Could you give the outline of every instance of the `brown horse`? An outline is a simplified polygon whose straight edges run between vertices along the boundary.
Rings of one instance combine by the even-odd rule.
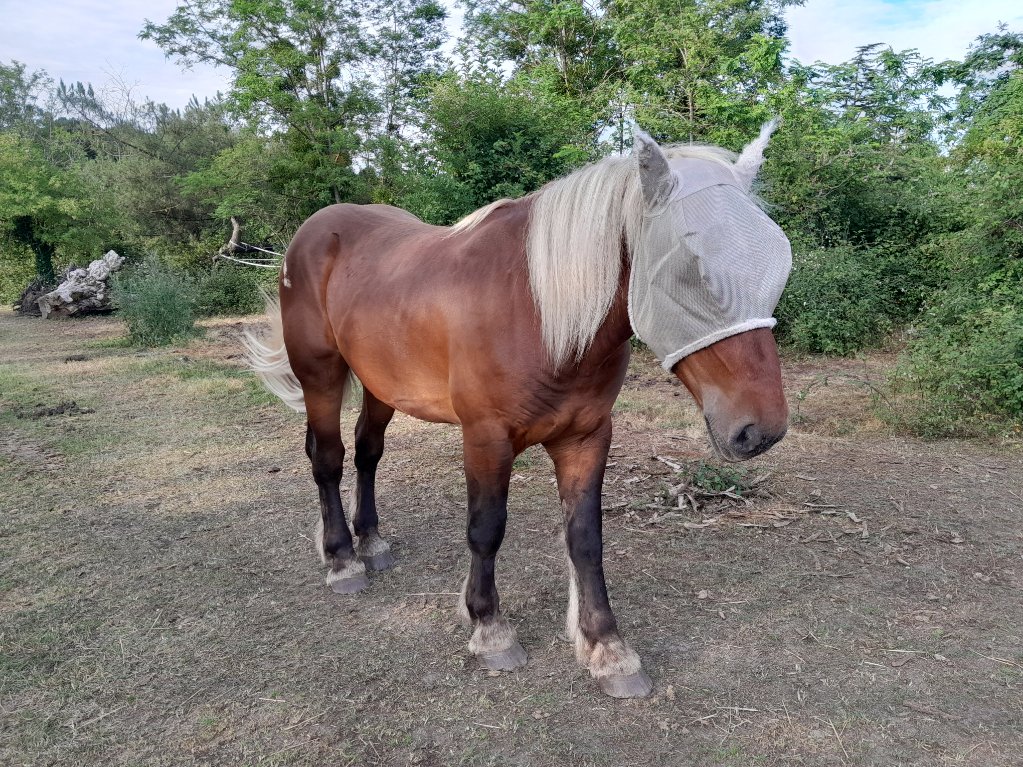
[[[744,460],[763,452],[783,436],[788,421],[771,316],[791,266],[786,238],[749,196],[773,123],[738,157],[712,147],[662,147],[637,130],[633,156],[608,158],[551,183],[526,198],[494,202],[451,228],[427,225],[409,213],[384,205],[335,205],[317,212],[299,228],[285,256],[272,338],[249,338],[250,360],[272,391],[308,417],[306,449],[319,493],[322,523],[317,549],[330,570],[326,582],[339,594],[367,587],[366,570],[388,569],[394,561],[379,532],[373,485],[387,426],[396,409],[424,420],[462,425],[468,500],[467,540],[472,555],[458,610],[474,626],[469,648],[488,669],[513,670],[527,661],[514,629],[500,612],[494,562],[505,532],[510,475],[516,454],[540,443],[553,459],[563,509],[569,576],[567,629],[579,659],[612,697],[644,696],[652,687],[637,655],[621,637],[609,604],[602,564],[601,491],[612,428],[611,409],[625,377],[634,330],[683,382],[703,409],[714,446],[726,460]],[[355,431],[356,490],[349,505],[357,546],[348,527],[339,490],[344,454],[338,416],[353,374],[363,383],[363,406]]]

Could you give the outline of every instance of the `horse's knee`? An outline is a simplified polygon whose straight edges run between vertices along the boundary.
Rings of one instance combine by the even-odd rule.
[[[505,532],[507,517],[506,509],[490,509],[488,513],[472,514],[467,529],[467,542],[471,551],[482,559],[491,559],[495,557],[501,545]]]

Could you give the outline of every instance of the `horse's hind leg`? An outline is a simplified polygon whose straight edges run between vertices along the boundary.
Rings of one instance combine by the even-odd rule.
[[[379,400],[364,388],[363,407],[355,430],[355,462],[357,479],[349,509],[353,510],[353,528],[359,539],[356,554],[369,570],[385,570],[394,566],[394,559],[388,543],[379,535],[375,496],[375,478],[377,466],[383,453],[385,431],[395,410]]]
[[[565,533],[569,573],[569,604],[566,625],[567,638],[574,642],[578,661],[589,670],[606,694],[618,698],[646,696],[652,689],[652,682],[642,669],[639,657],[619,634],[616,620],[610,608],[602,564],[601,488],[611,436],[611,426],[609,417],[601,428],[590,434],[567,438],[545,446],[554,461],[565,520]]]
[[[343,510],[339,487],[342,474],[345,450],[341,439],[340,415],[348,366],[336,352],[327,359],[319,359],[305,370],[295,369],[302,384],[307,414],[306,452],[312,464],[312,471],[319,493],[321,513],[320,531],[317,536],[317,548],[325,564],[331,566],[326,581],[335,593],[355,593],[368,585],[364,564],[356,557],[352,538]]]
[[[514,670],[526,664],[527,656],[517,639],[516,631],[500,613],[498,593],[495,582],[495,560],[504,535],[507,516],[507,500],[514,452],[506,435],[484,433],[467,427],[464,432],[464,452],[468,499],[467,539],[472,554],[469,573],[464,584],[458,607],[460,615],[475,627],[468,648],[491,670]]]

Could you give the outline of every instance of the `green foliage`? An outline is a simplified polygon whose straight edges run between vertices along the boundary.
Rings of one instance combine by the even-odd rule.
[[[431,158],[419,158],[425,167],[409,180],[397,201],[430,222],[448,223],[500,197],[519,197],[566,173],[588,155],[580,145],[586,140],[585,118],[570,100],[519,77],[506,84],[491,76],[464,77],[450,74],[436,84],[427,116],[432,136]]]
[[[793,256],[793,272],[775,314],[779,321],[778,331],[783,340],[801,351],[845,355],[880,341],[892,328],[893,298],[890,285],[883,279],[883,267],[875,250],[845,246],[797,252]]]
[[[26,286],[36,278],[36,271],[31,252],[26,248],[13,243],[9,243],[0,248],[0,303],[9,305],[18,299]]]
[[[47,75],[42,71],[28,72],[26,65],[12,60],[8,66],[0,62],[0,131],[32,132],[42,112],[38,104],[42,92],[51,84]]]
[[[608,19],[621,60],[621,81],[638,122],[654,135],[676,140],[703,141],[738,148],[769,115],[762,99],[782,81],[782,53],[786,45],[783,11],[793,0],[713,0],[709,2],[662,0],[616,0],[607,3]]]
[[[324,204],[350,201],[369,202],[372,186],[388,183],[397,170],[384,161],[375,180],[358,172],[359,154],[370,134],[382,134],[400,142],[404,129],[416,127],[423,87],[439,70],[439,49],[444,37],[445,10],[434,0],[381,0],[367,4],[350,0],[199,0],[181,5],[164,24],[147,23],[141,37],[155,41],[169,55],[185,62],[202,61],[234,69],[234,83],[229,96],[234,109],[261,137],[279,134],[292,168],[291,181],[295,199],[310,200],[307,215]]]
[[[955,171],[968,179],[959,201],[971,214],[968,227],[942,237],[939,263],[947,275],[947,283],[932,298],[918,321],[918,333],[901,362],[895,381],[903,391],[917,394],[908,422],[924,434],[967,433],[980,427],[999,429],[1009,422],[1023,427],[1023,200],[1018,192],[1023,186],[1023,36],[983,36],[969,57],[958,75],[968,82],[974,97],[960,100],[958,120],[968,118],[962,139],[952,156]]]
[[[49,160],[38,143],[14,133],[0,133],[0,227],[0,242],[33,254],[37,275],[49,281],[54,279],[54,260],[62,255],[65,263],[90,260],[103,251],[103,247],[109,240],[109,218],[111,211],[90,194],[85,174],[77,167],[64,168]]]
[[[263,311],[264,304],[260,288],[265,286],[266,280],[261,278],[255,269],[228,263],[217,263],[211,271],[200,278],[197,285],[196,311],[201,316],[251,314]]]
[[[718,493],[729,491],[741,496],[749,492],[752,488],[747,470],[739,467],[695,461],[686,464],[681,473],[688,485],[709,493]]]
[[[788,83],[775,99],[785,121],[784,127],[772,141],[764,174],[775,219],[796,238],[820,248],[849,243],[868,246],[902,243],[909,249],[933,233],[957,227],[959,215],[953,196],[944,194],[954,180],[949,178],[946,161],[932,137],[934,118],[926,94],[934,94],[935,85],[928,62],[912,51],[899,52],[868,45],[849,63],[840,65],[792,66]]]
[[[130,342],[142,346],[166,345],[195,333],[196,286],[193,280],[184,272],[173,270],[151,255],[144,262],[133,269],[117,273],[113,276],[113,302],[127,326]]]
[[[1000,428],[999,420],[1023,424],[1023,266],[1018,262],[987,281],[979,291],[957,285],[942,292],[921,317],[921,335],[911,343],[896,372],[895,383],[902,392],[917,395],[906,404],[911,408],[906,419],[914,429],[927,436],[968,433],[980,427]]]

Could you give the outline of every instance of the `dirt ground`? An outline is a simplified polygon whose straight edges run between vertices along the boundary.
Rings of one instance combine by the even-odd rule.
[[[694,467],[718,477],[700,419],[683,390],[640,353],[616,408],[616,435],[605,488],[607,573],[616,615],[655,683],[654,696],[637,702],[606,699],[559,638],[566,602],[557,499],[548,458],[533,448],[515,462],[508,534],[497,567],[503,605],[531,658],[516,674],[486,673],[470,656],[452,605],[468,564],[464,536],[464,491],[458,430],[395,417],[378,481],[382,528],[401,563],[356,597],[331,594],[312,544],[317,499],[302,447],[303,419],[271,401],[241,369],[235,337],[244,320],[209,322],[205,338],[171,350],[141,351],[123,346],[117,319],[46,322],[2,312],[0,324],[0,765],[813,765],[1023,765],[1023,455],[1018,446],[981,442],[925,442],[894,436],[872,415],[870,383],[882,380],[890,358],[785,360],[794,425],[780,446],[744,467],[753,492],[679,504],[669,489]],[[350,434],[357,411],[343,415]]]

